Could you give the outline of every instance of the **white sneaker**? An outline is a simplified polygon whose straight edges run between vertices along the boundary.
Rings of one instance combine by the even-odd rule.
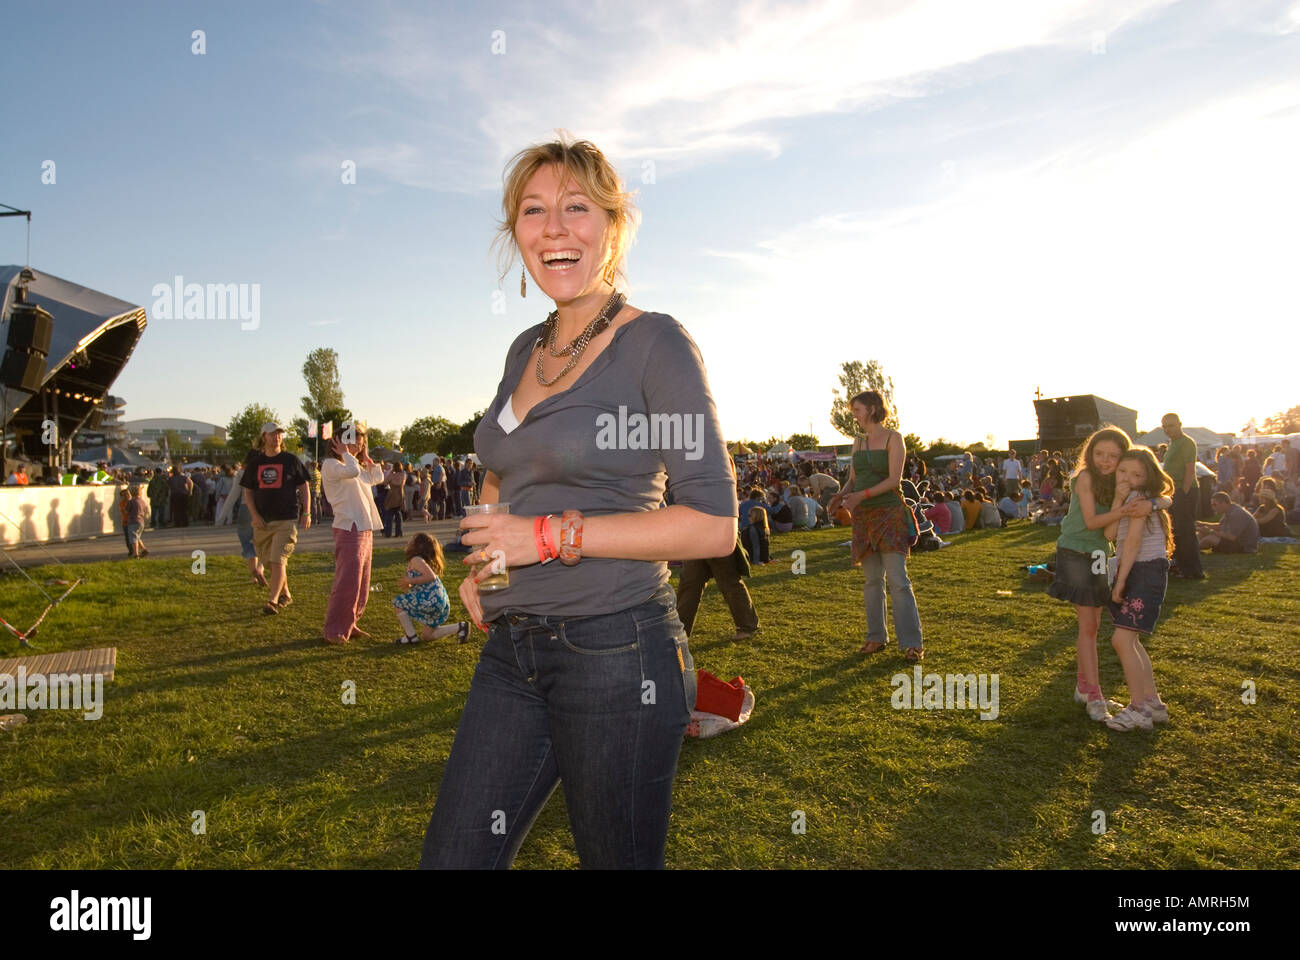
[[[1151,730],[1153,726],[1152,718],[1140,709],[1130,705],[1105,722],[1110,729],[1122,732],[1127,732],[1136,729]]]
[[[1110,702],[1102,700],[1093,700],[1086,703],[1086,712],[1089,719],[1100,722],[1104,722],[1111,719],[1111,714],[1108,708]]]
[[[1112,699],[1097,702],[1104,702],[1109,711],[1117,712],[1123,709],[1124,705]],[[1076,687],[1074,694],[1074,698],[1075,702],[1086,705],[1090,702],[1085,695],[1080,692]],[[1103,718],[1093,717],[1093,719],[1105,719]]]
[[[1166,704],[1152,700],[1148,700],[1143,705],[1144,712],[1148,714],[1154,723],[1169,723],[1169,713]]]

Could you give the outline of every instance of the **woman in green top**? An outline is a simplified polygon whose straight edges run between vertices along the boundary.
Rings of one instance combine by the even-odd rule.
[[[1048,591],[1051,596],[1072,603],[1078,620],[1076,702],[1084,703],[1090,719],[1103,722],[1110,718],[1109,708],[1120,709],[1121,705],[1105,699],[1100,688],[1096,644],[1102,609],[1110,594],[1106,570],[1109,545],[1104,532],[1107,526],[1125,516],[1142,519],[1152,513],[1153,501],[1143,498],[1124,507],[1116,494],[1115,474],[1119,461],[1132,445],[1128,435],[1118,428],[1106,427],[1094,433],[1085,445],[1072,479],[1069,508],[1058,537],[1054,580]],[[1099,512],[1099,505],[1110,505],[1111,509],[1104,513]]]
[[[906,449],[901,434],[883,426],[890,413],[884,398],[876,391],[866,391],[851,398],[850,409],[864,435],[854,440],[852,465],[845,490],[833,496],[827,511],[833,515],[843,504],[853,515],[852,553],[854,566],[861,564],[865,573],[864,599],[868,638],[859,651],[870,654],[882,650],[889,642],[886,620],[885,581],[887,575],[897,639],[910,663],[924,659],[921,625],[915,598],[905,566],[914,533],[910,511],[899,492]]]

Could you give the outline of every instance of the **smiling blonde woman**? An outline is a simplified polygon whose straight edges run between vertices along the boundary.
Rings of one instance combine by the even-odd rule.
[[[426,835],[422,868],[508,867],[552,791],[561,783],[575,843],[583,867],[663,867],[676,759],[697,691],[694,667],[668,578],[667,561],[724,556],[735,546],[737,500],[706,372],[693,340],[673,317],[630,307],[618,288],[636,220],[630,200],[610,162],[588,141],[560,142],[529,147],[514,158],[506,172],[500,240],[523,261],[521,288],[531,283],[556,305],[547,320],[520,333],[508,349],[502,381],[474,436],[475,451],[486,470],[480,501],[510,504],[509,514],[479,514],[462,520],[468,562],[479,567],[459,588],[468,612],[489,635],[471,685]],[[671,425],[651,444],[638,437],[610,439],[600,424],[639,417]],[[507,589],[481,593],[478,584],[501,561],[510,569]],[[680,424],[703,424],[703,434],[687,438]],[[670,483],[675,503],[658,509]]]

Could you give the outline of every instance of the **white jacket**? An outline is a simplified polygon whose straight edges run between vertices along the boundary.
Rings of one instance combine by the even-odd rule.
[[[331,457],[324,460],[321,466],[323,492],[331,507],[334,517],[332,527],[348,530],[355,524],[358,531],[382,528],[382,521],[369,486],[383,481],[383,468],[376,463],[364,469],[351,453],[345,453],[341,462]]]

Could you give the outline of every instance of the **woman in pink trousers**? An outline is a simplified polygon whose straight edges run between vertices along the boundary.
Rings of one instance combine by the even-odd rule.
[[[330,439],[329,456],[322,464],[323,491],[333,511],[333,533],[335,548],[335,573],[323,632],[325,642],[334,645],[345,643],[354,636],[370,636],[357,625],[365,610],[369,593],[374,530],[383,526],[370,486],[383,480],[383,469],[368,457],[364,427],[354,426],[356,442],[344,443],[338,435]]]

